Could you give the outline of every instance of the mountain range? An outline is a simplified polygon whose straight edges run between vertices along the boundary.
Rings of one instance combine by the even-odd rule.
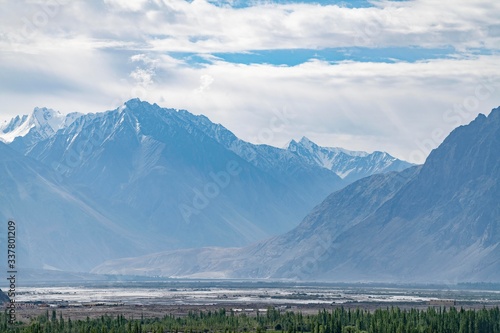
[[[431,152],[424,165],[393,172],[366,177],[332,193],[306,216],[299,225],[288,232],[245,247],[231,248],[195,248],[170,251],[109,261],[95,268],[94,273],[132,274],[200,278],[245,278],[323,280],[329,281],[432,282],[451,284],[467,281],[499,282],[500,274],[500,187],[498,179],[500,174],[500,108],[496,108],[487,116],[481,114],[468,125],[455,128],[439,147]]]
[[[222,125],[212,123],[207,117],[194,115],[184,110],[168,109],[133,98],[115,110],[98,113],[64,115],[48,108],[35,108],[32,114],[16,117],[0,126],[0,180],[2,184],[1,219],[15,219],[19,226],[19,244],[20,262],[27,267],[75,271],[87,271],[105,261],[126,256],[134,257],[162,251],[207,246],[230,247],[246,245],[289,231],[316,205],[330,193],[366,176],[406,169],[412,165],[381,152],[368,153],[321,147],[306,138],[291,142],[283,149],[265,145],[255,145],[239,139]]]

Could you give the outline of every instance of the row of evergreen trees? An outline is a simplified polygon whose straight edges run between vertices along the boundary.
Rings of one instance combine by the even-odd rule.
[[[7,316],[2,314],[0,332],[33,333],[185,333],[228,333],[249,332],[262,333],[267,332],[300,333],[304,332],[315,333],[350,333],[354,332],[387,333],[500,333],[500,311],[498,307],[490,309],[472,310],[457,309],[453,307],[448,309],[444,308],[429,308],[425,310],[402,310],[398,308],[379,309],[373,312],[359,309],[354,310],[339,308],[329,311],[324,310],[315,315],[307,315],[291,312],[282,312],[270,307],[266,313],[255,316],[230,312],[223,309],[213,312],[209,311],[196,313],[192,312],[183,317],[167,315],[162,318],[142,318],[138,319],[126,318],[122,315],[115,317],[105,315],[95,319],[77,320],[65,319],[54,311],[49,316],[49,312],[27,323],[8,324]]]

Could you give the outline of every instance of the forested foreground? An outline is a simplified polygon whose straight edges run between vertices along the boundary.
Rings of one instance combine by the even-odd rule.
[[[380,309],[373,312],[362,310],[352,310],[340,308],[330,311],[322,311],[315,315],[304,315],[300,313],[286,312],[281,313],[277,310],[271,308],[265,313],[255,316],[224,311],[191,313],[187,316],[179,317],[168,315],[157,319],[116,317],[104,316],[96,319],[78,320],[65,319],[59,314],[54,311],[41,316],[29,323],[8,325],[6,315],[2,316],[2,326],[0,332],[10,332],[49,333],[53,332],[76,333],[143,333],[150,332],[154,333],[167,332],[203,333],[214,332],[228,333],[239,332],[254,332],[258,333],[269,332],[295,333],[300,332],[323,333],[366,332],[394,333],[431,332],[466,333],[500,333],[500,311],[498,307],[493,309],[471,310],[458,310],[454,308],[418,310],[401,310],[397,308]]]

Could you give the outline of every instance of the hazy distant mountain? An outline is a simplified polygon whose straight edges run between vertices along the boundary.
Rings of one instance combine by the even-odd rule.
[[[149,274],[154,268],[154,273],[168,276],[262,278],[290,278],[344,281],[398,281],[405,282],[426,281],[454,283],[460,281],[499,281],[500,271],[500,120],[500,108],[496,108],[488,117],[481,115],[468,125],[455,129],[436,150],[432,152],[423,166],[362,179],[331,195],[308,215],[297,228],[287,233],[249,247],[234,249],[196,249],[168,252],[133,258],[110,261],[96,268],[93,272]]]
[[[0,143],[0,218],[4,222],[5,230],[2,234],[2,243],[6,245],[7,221],[12,218],[16,223],[16,257],[18,267],[37,267],[49,269],[57,268],[66,269],[88,269],[106,259],[119,257],[126,253],[131,256],[141,252],[143,240],[135,234],[122,228],[119,224],[119,220],[112,221],[106,214],[99,210],[94,202],[81,197],[63,184],[58,182],[55,174],[37,162],[20,154],[3,143]],[[6,246],[1,249],[7,259]]]
[[[314,279],[318,263],[330,254],[330,249],[336,237],[359,223],[388,200],[419,171],[419,166],[404,171],[402,174],[395,173],[376,175],[358,181],[332,194],[312,211],[298,226],[286,234],[243,248],[217,248],[189,249],[178,251],[170,251],[148,255],[142,257],[120,259],[107,262],[92,271],[96,273],[117,274],[157,275],[177,277],[238,278],[271,278]]]
[[[292,140],[284,149],[263,145],[254,145],[239,139],[231,132],[219,124],[214,124],[207,118],[203,116],[195,116],[185,111],[180,111],[179,115],[187,121],[193,123],[206,134],[250,163],[261,169],[273,174],[273,176],[288,181],[303,178],[302,172],[321,172],[325,175],[325,170],[318,170],[315,165],[331,171],[344,180],[345,185],[361,178],[375,174],[393,171],[401,171],[413,165],[396,158],[384,152],[369,153],[357,151],[351,151],[340,148],[333,148],[321,147],[304,137],[298,142]],[[316,189],[323,186],[321,180],[315,184],[306,183]],[[295,176],[290,180],[290,174]],[[318,202],[325,197],[322,196]]]
[[[309,187],[304,188],[294,187],[253,166],[206,135],[193,124],[182,119],[176,110],[166,109],[133,99],[119,109],[103,113],[82,116],[50,138],[39,142],[27,149],[28,155],[56,169],[83,193],[99,202],[104,202],[111,211],[126,212],[129,218],[119,222],[129,229],[150,236],[150,251],[171,248],[205,245],[218,245],[225,246],[249,243],[286,230],[298,223],[321,194],[341,186],[341,181],[337,176],[324,170],[309,173],[309,179],[305,177],[301,182],[312,181],[311,177],[321,178],[324,183],[322,189]]]
[[[346,181],[351,182],[371,175],[393,171],[401,171],[413,165],[412,164],[395,158],[384,152],[377,151],[370,154],[365,152],[350,151],[340,148],[334,148],[320,147],[305,137],[298,142],[293,140],[286,146],[287,150],[295,154],[304,158],[311,163],[319,165],[332,171]]]
[[[288,149],[281,149],[265,145],[254,145],[239,139],[227,129],[203,116],[195,116],[186,111],[162,108],[134,98],[115,110],[93,114],[72,114],[65,116],[47,108],[36,108],[31,115],[15,118],[1,127],[0,136],[12,148],[27,156],[31,164],[39,163],[40,168],[52,174],[52,183],[40,183],[37,192],[53,191],[77,197],[87,205],[85,209],[98,212],[121,230],[132,235],[141,246],[130,246],[122,255],[134,256],[172,249],[207,246],[241,246],[285,232],[296,226],[309,210],[333,191],[346,185],[349,180],[343,180],[332,170]],[[59,231],[54,233],[65,242],[65,255],[72,252],[71,241],[81,233],[73,228],[72,213],[63,213],[75,209],[69,202],[51,194],[43,194],[47,206],[54,210],[37,213],[44,208],[31,201],[32,209],[19,213],[23,201],[15,196],[10,197],[14,206],[6,210],[15,218],[21,217],[49,231],[56,226]],[[44,256],[39,262],[58,269],[87,269],[90,264],[113,258],[126,246],[125,233],[114,237],[112,229],[102,233],[107,241],[100,255],[88,250],[86,262],[53,262],[57,252],[35,242],[28,250],[30,257]],[[4,173],[1,179],[19,184],[26,181],[20,173]],[[383,172],[386,161],[382,159],[367,168],[364,172]],[[97,251],[102,244],[83,237],[82,241]],[[99,225],[100,218],[93,213],[86,217],[89,223]],[[28,198],[37,193],[28,192]]]
[[[76,119],[82,115],[79,113],[71,113],[67,115],[63,115],[59,112],[51,109],[37,107],[30,115],[17,116],[10,121],[0,125],[0,141],[11,144],[11,147],[18,149],[25,149],[40,141],[48,138],[54,135],[57,131],[70,125]]]

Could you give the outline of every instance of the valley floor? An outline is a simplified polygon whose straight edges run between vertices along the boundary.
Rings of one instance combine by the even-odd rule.
[[[346,309],[360,309],[372,311],[394,307],[402,309],[426,309],[430,307],[451,307],[469,309],[493,308],[500,305],[500,291],[495,288],[476,290],[457,286],[421,287],[410,287],[378,285],[323,284],[319,283],[300,284],[276,282],[180,281],[160,282],[97,283],[74,285],[19,287],[15,301],[17,305],[16,311],[17,319],[26,322],[38,316],[55,310],[65,318],[69,318],[73,320],[99,317],[103,315],[117,316],[122,315],[129,318],[176,316],[185,316],[191,311],[217,311],[223,308],[229,313],[242,314],[249,316],[265,315],[268,308],[273,308],[281,312],[300,312],[304,314],[315,314],[324,309],[328,311],[342,307]]]
[[[23,322],[27,323],[31,320],[54,310],[65,319],[71,318],[73,320],[86,320],[87,317],[91,318],[99,318],[107,315],[113,317],[121,315],[129,319],[152,318],[161,318],[167,315],[172,315],[176,317],[185,317],[191,312],[206,312],[210,311],[215,312],[223,308],[229,313],[236,310],[235,314],[241,314],[245,313],[248,316],[256,316],[258,309],[263,309],[270,304],[254,303],[234,303],[223,306],[219,305],[123,305],[101,305],[78,307],[64,307],[55,308],[44,306],[22,305],[16,310],[17,319]],[[328,305],[320,304],[281,305],[276,307],[281,313],[287,312],[291,312],[314,315],[323,310],[331,311],[336,308],[353,309],[362,309],[372,312],[378,309],[384,309],[396,307],[402,310],[425,310],[431,307],[441,307],[434,305],[430,305],[426,303],[385,303],[367,302],[365,303],[353,303]],[[500,306],[500,302],[490,302],[486,303],[474,302],[457,303],[454,307],[475,310],[479,310],[484,308],[489,309]],[[260,313],[265,314],[265,311]]]

